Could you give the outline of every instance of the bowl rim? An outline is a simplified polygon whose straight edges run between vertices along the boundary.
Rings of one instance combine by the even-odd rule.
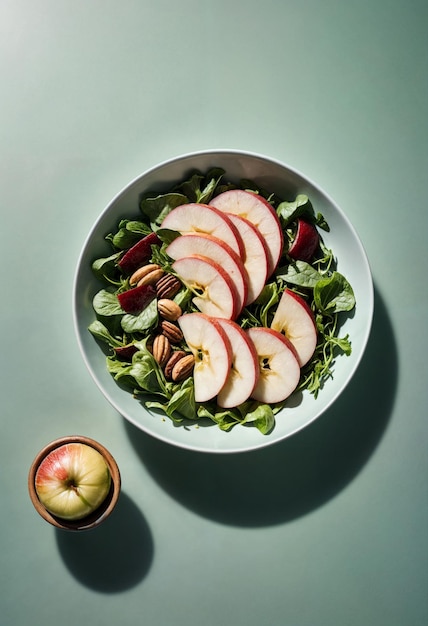
[[[310,425],[330,408],[345,390],[358,369],[367,347],[371,332],[374,312],[374,284],[369,259],[363,244],[355,228],[346,214],[332,197],[317,183],[310,177],[298,169],[281,160],[258,152],[228,148],[214,148],[193,151],[179,154],[170,158],[165,159],[148,168],[125,184],[107,204],[97,217],[85,238],[79,253],[73,284],[73,323],[79,348],[87,369],[96,385],[102,394],[120,415],[140,430],[167,444],[192,451],[205,453],[226,454],[234,454],[252,451],[273,445],[296,434]],[[96,377],[85,351],[79,330],[76,294],[82,258],[94,233],[114,205],[126,194],[143,179],[148,177],[165,168],[180,163],[210,156],[226,156],[247,157],[267,163],[283,169],[293,176],[308,184],[329,203],[340,216],[359,248],[364,261],[368,280],[365,293],[365,306],[367,322],[361,337],[359,353],[341,386],[333,393],[331,398],[304,423],[295,427],[289,433],[279,437],[271,437],[267,435],[255,445],[250,445],[246,447],[234,447],[218,448],[214,446],[208,448],[174,440],[166,435],[155,432],[127,414]]]
[[[30,467],[28,475],[28,489],[30,497],[34,507],[41,517],[55,527],[63,530],[72,531],[80,531],[93,529],[98,526],[110,516],[118,501],[121,489],[121,477],[119,468],[115,459],[106,447],[97,441],[89,437],[81,435],[70,435],[58,438],[45,445],[36,455]],[[105,499],[96,510],[79,520],[66,520],[50,513],[39,500],[35,486],[35,480],[37,471],[43,459],[52,451],[62,446],[71,443],[79,443],[87,445],[95,449],[101,454],[106,462],[110,472],[111,478],[111,482],[110,489]]]

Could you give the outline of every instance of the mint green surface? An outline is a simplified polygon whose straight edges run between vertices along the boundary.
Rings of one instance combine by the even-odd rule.
[[[3,0],[0,4],[0,123],[2,284],[1,466],[0,625],[9,626],[29,624],[154,625],[419,626],[428,620],[427,301],[428,43],[426,2],[313,0],[252,2],[136,1]],[[253,453],[218,457],[176,449],[148,437],[128,424],[107,404],[87,373],[75,339],[71,308],[74,272],[83,241],[101,211],[124,185],[149,167],[182,153],[213,148],[233,148],[267,154],[305,173],[335,199],[355,226],[370,259],[376,291],[373,331],[367,352],[353,381],[338,402],[313,425],[283,443]],[[40,448],[56,437],[74,433],[92,436],[110,449],[122,470],[123,492],[117,512],[97,531],[81,535],[59,533],[40,518],[30,503],[26,484],[29,465]]]

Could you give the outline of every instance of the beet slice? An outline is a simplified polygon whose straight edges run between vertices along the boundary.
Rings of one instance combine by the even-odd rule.
[[[161,241],[158,237],[156,233],[153,232],[146,236],[131,247],[117,263],[123,272],[130,274],[147,262],[151,256],[151,245],[160,245]]]
[[[134,315],[138,315],[156,296],[156,289],[151,285],[141,285],[121,293],[117,296],[121,307],[125,312]]]
[[[117,355],[121,360],[128,361],[130,362],[132,360],[132,356],[138,351],[137,347],[133,344],[126,344],[128,345],[115,347],[114,350]]]

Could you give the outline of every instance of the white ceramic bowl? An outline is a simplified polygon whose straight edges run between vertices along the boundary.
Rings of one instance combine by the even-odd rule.
[[[307,426],[325,412],[344,390],[358,367],[368,341],[373,313],[373,285],[368,261],[362,245],[352,225],[344,213],[325,192],[301,173],[282,163],[265,156],[236,150],[211,150],[179,156],[155,166],[131,182],[110,202],[94,225],[82,249],[75,277],[74,294],[74,320],[78,343],[88,370],[104,396],[120,414],[140,429],[161,440],[180,447],[203,452],[220,453],[241,452],[263,447],[288,437]],[[95,259],[112,253],[104,235],[115,230],[121,218],[139,218],[139,199],[142,192],[168,190],[195,169],[203,173],[212,167],[221,167],[227,172],[225,177],[238,183],[242,178],[255,180],[262,187],[285,199],[293,199],[299,193],[305,193],[310,199],[316,212],[321,212],[329,224],[331,232],[322,234],[326,245],[332,248],[338,260],[338,270],[344,274],[353,287],[357,304],[354,314],[347,319],[340,334],[349,333],[352,344],[352,355],[338,357],[334,367],[334,377],[328,380],[316,399],[306,391],[297,403],[291,398],[288,406],[276,416],[276,426],[270,434],[264,436],[254,427],[235,426],[230,432],[221,431],[214,423],[204,427],[198,422],[186,428],[175,425],[170,419],[148,411],[128,392],[121,389],[107,371],[103,352],[87,328],[94,319],[92,297],[102,287],[92,273],[91,263]]]

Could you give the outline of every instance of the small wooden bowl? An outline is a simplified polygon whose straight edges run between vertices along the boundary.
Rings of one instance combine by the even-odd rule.
[[[121,488],[121,478],[119,469],[115,460],[108,450],[102,445],[93,439],[83,436],[75,435],[77,436],[68,436],[57,439],[48,444],[38,453],[31,466],[28,477],[28,487],[30,498],[35,508],[42,518],[59,529],[71,531],[78,531],[94,529],[107,519],[117,504]],[[66,520],[49,513],[38,498],[35,487],[35,477],[39,466],[42,460],[51,452],[55,449],[65,444],[80,443],[91,446],[101,454],[106,462],[111,475],[111,484],[109,492],[102,504],[93,512],[87,516],[79,520]]]

